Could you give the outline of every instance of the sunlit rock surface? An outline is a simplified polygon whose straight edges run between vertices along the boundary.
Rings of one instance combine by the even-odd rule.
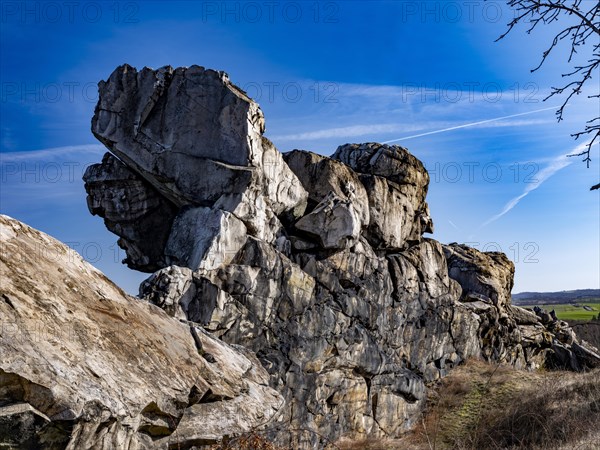
[[[195,398],[185,375],[193,367],[213,367],[212,359],[241,369],[230,371],[232,386],[250,385],[227,395],[212,392],[223,421],[215,422],[208,403],[187,404],[167,411],[180,422],[175,434],[156,411],[148,428],[171,432],[170,441],[182,446],[235,434],[261,423],[270,439],[293,448],[322,448],[340,438],[396,437],[420,421],[428,386],[470,357],[527,368],[552,365],[578,370],[599,365],[598,352],[579,341],[568,325],[509,304],[515,266],[501,253],[483,253],[459,244],[444,245],[423,235],[434,231],[426,199],[429,177],[421,162],[404,148],[373,143],[341,145],[330,158],[299,149],[283,155],[263,136],[265,124],[260,108],[221,73],[199,67],[137,70],[125,65],[116,69],[106,82],[100,82],[100,97],[91,128],[110,153],[100,165],[90,167],[85,176],[90,211],[103,217],[109,229],[121,237],[129,266],[154,273],[140,286],[140,301],[128,300],[123,309],[135,322],[133,329],[165,346],[184,335],[193,354],[192,332],[180,320],[193,322],[203,351],[167,370],[157,361],[134,360],[133,373],[158,371],[152,387],[167,386],[157,399],[166,402],[172,389]],[[13,413],[16,421],[42,422],[54,411],[36,404]],[[88,442],[121,439],[121,430],[111,428],[101,437],[91,432]],[[166,311],[152,321],[144,315],[158,307]],[[155,400],[151,388],[141,400],[145,407]],[[134,389],[117,378],[111,389]],[[213,379],[199,369],[198,375],[209,385]],[[47,372],[45,380],[60,376],[55,372]],[[159,411],[168,410],[156,399]]]
[[[283,397],[268,386],[269,376],[253,354],[239,347],[233,347],[213,337],[199,326],[175,319],[156,306],[127,295],[67,246],[42,233],[6,216],[0,216],[0,310],[2,319],[0,333],[0,442],[9,448],[128,449],[164,448],[181,444],[217,442],[223,434],[238,434],[260,425],[275,414],[283,405]],[[232,416],[227,422],[222,421],[224,416]]]

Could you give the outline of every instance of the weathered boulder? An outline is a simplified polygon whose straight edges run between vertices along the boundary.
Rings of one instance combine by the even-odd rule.
[[[418,188],[419,197],[425,198],[429,181],[429,176],[422,163],[406,149],[400,146],[375,143],[365,143],[363,144],[346,144],[338,147],[332,158],[343,162],[357,172],[364,174],[377,175],[401,185],[411,185]]]
[[[448,261],[450,277],[458,281],[463,290],[463,301],[469,301],[474,299],[494,304],[502,313],[507,314],[510,307],[515,267],[513,263],[508,259],[504,253],[496,252],[481,252],[465,245],[451,244],[443,247]]]
[[[321,246],[326,249],[342,249],[349,246],[358,239],[361,229],[362,223],[358,211],[350,200],[343,200],[331,191],[315,208],[315,209],[300,219],[295,225],[296,229],[303,231],[314,237],[318,238]]]
[[[253,184],[263,180],[274,210],[278,214],[295,207],[307,197],[295,175],[282,163],[282,159],[263,142],[264,118],[259,106],[231,82],[226,74],[197,66],[173,69],[170,65],[157,70],[146,68],[139,71],[126,64],[117,68],[106,82],[99,83],[99,100],[92,123],[92,131],[108,148],[180,207],[187,204],[211,205],[224,194],[241,194]],[[275,165],[278,170],[269,170],[270,164]]]
[[[429,181],[429,176],[421,162],[402,147],[370,143],[365,144],[347,144],[339,147],[331,157],[346,164],[360,175],[360,180],[367,193],[370,218],[365,236],[375,248],[402,249],[420,240],[423,233],[433,233],[433,225],[425,199]]]
[[[483,356],[489,360],[496,360],[520,367],[525,363],[527,367],[556,366],[573,370],[580,370],[600,367],[600,358],[598,350],[583,342],[578,342],[576,335],[566,322],[551,319],[550,314],[543,310],[534,312],[512,305],[510,293],[513,285],[514,265],[502,252],[480,252],[465,245],[451,244],[443,247],[448,260],[449,276],[459,282],[462,288],[461,301],[465,305],[478,313],[481,320],[478,332]]]
[[[557,319],[554,314],[550,314],[545,310],[535,306],[533,312],[539,319],[541,325],[537,325],[543,329],[544,335],[551,345],[552,351],[548,351],[546,355],[546,365],[550,367],[579,371],[600,367],[600,351],[596,348],[585,341],[578,339],[574,331],[567,322]]]
[[[462,291],[460,300],[471,309],[478,312],[481,321],[478,332],[482,345],[482,352],[484,357],[489,360],[496,360],[520,366],[527,362],[534,365],[541,363],[540,357],[535,363],[532,353],[527,360],[523,359],[522,337],[510,305],[514,273],[514,265],[503,253],[495,252],[481,252],[465,245],[451,244],[443,247],[448,261],[449,276],[460,284]]]
[[[418,199],[414,194],[415,188],[409,185],[400,185],[383,177],[372,175],[361,174],[360,179],[367,191],[370,208],[370,219],[365,236],[375,248],[394,249],[403,249],[419,241],[424,233],[433,233],[433,227],[427,203]]]
[[[535,313],[524,308],[514,305],[510,305],[511,314],[515,320],[518,325],[530,325],[539,324],[540,320]]]
[[[230,346],[215,338],[198,326],[173,319],[158,307],[128,296],[66,246],[48,236],[6,216],[0,216],[0,310],[2,318],[0,333],[0,443],[16,448],[125,449],[175,448],[219,441],[224,433],[238,434],[269,420],[282,406],[283,398],[268,386],[268,374],[248,350]],[[225,424],[222,418],[232,415],[232,410],[240,413]]]
[[[284,154],[284,160],[299,179],[306,190],[313,207],[320,203],[331,193],[344,200],[349,201],[356,210],[361,223],[365,226],[369,224],[369,202],[366,191],[356,173],[343,163],[330,158],[306,151],[295,150]]]
[[[139,288],[139,297],[165,310],[169,315],[181,320],[187,320],[190,315],[188,311],[188,305],[194,299],[196,292],[193,282],[193,274],[192,270],[186,267],[174,266],[169,266],[154,273],[149,278],[142,282]]]

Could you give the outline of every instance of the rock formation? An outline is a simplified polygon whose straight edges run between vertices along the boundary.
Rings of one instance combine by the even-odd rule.
[[[199,325],[174,319],[158,307],[127,295],[65,245],[7,216],[0,216],[1,257],[0,272],[0,309],[2,320],[0,332],[0,442],[9,448],[80,449],[85,448],[104,449],[175,448],[180,444],[187,445],[215,442],[224,435],[242,433],[269,420],[283,405],[283,397],[267,385],[270,377],[252,353],[238,346],[231,346],[209,334]]]
[[[124,64],[99,86],[100,96],[91,129],[110,151],[99,165],[91,166],[84,176],[90,212],[101,216],[127,253],[127,265],[153,274],[140,286],[138,305],[120,307],[141,325],[148,320],[146,332],[165,346],[172,340],[167,334],[183,333],[189,339],[188,323],[205,345],[231,352],[231,361],[216,362],[250,369],[237,380],[232,367],[230,384],[250,383],[251,389],[219,397],[215,408],[234,408],[236,401],[244,405],[237,420],[222,428],[207,426],[213,436],[239,433],[242,427],[260,427],[273,440],[293,448],[322,448],[342,437],[394,437],[411,428],[420,417],[428,385],[468,358],[478,358],[530,369],[549,363],[578,369],[600,365],[596,351],[579,342],[566,324],[548,321],[509,302],[515,266],[501,253],[483,253],[459,244],[444,245],[422,235],[434,231],[426,199],[429,177],[421,162],[402,147],[374,143],[341,145],[330,158],[299,149],[283,155],[264,136],[264,120],[258,105],[232,84],[224,73],[198,67],[137,70]],[[177,403],[180,409],[168,410],[169,416],[181,419],[177,428],[161,428],[183,447],[211,439],[193,435],[195,415],[206,414],[206,404]],[[160,377],[155,381],[192,397],[185,373],[197,371],[206,384],[214,381],[200,369],[206,366],[202,355],[177,372],[179,385]],[[283,397],[284,402],[264,385],[263,367],[268,372],[268,385]],[[138,439],[143,449],[162,442]],[[141,359],[134,371],[148,370]],[[172,319],[154,312],[160,306]],[[111,429],[102,436],[122,436]],[[107,440],[89,432],[89,439]],[[256,400],[263,402],[264,411],[258,410]]]
[[[146,68],[139,71],[125,64],[114,71],[108,80],[99,84],[99,100],[92,123],[92,132],[126,167],[106,157],[101,166],[91,166],[84,176],[92,212],[105,218],[108,228],[120,236],[122,246],[127,252],[127,263],[132,268],[150,272],[170,264],[189,265],[207,256],[222,262],[240,249],[235,245],[248,234],[273,244],[285,233],[280,219],[293,221],[301,216],[306,206],[307,194],[298,179],[283,161],[283,157],[263,135],[265,125],[261,110],[246,94],[230,82],[226,74],[196,66],[176,69],[165,67],[156,71]],[[151,215],[165,215],[155,239],[147,239],[148,225],[131,223],[131,211],[118,219],[113,212],[130,209],[128,203],[135,204],[136,214],[148,220]],[[132,187],[127,195],[133,198],[125,202],[117,195],[124,186]],[[172,231],[166,238],[163,232],[164,226]],[[116,181],[117,189],[103,179]],[[194,223],[195,232],[187,229],[190,222]],[[173,210],[176,214],[172,228]],[[151,247],[143,254],[144,247]],[[187,254],[192,247],[194,254]]]

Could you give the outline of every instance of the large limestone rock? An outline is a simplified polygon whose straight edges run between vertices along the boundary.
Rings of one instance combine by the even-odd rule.
[[[578,371],[591,368],[600,367],[600,352],[585,342],[579,342],[574,332],[566,322],[552,319],[546,311],[540,310],[535,312],[511,305],[511,293],[515,268],[513,263],[503,253],[495,252],[482,253],[465,245],[451,244],[443,247],[448,262],[449,276],[460,284],[462,291],[460,300],[465,306],[478,313],[481,319],[478,334],[482,343],[481,348],[482,354],[486,359],[499,361],[522,367],[534,368],[542,366],[564,368]]]
[[[360,179],[367,193],[370,216],[366,237],[375,248],[402,249],[419,240],[424,232],[433,233],[433,225],[425,199],[429,181],[429,176],[421,162],[402,147],[373,143],[365,144],[347,144],[339,147],[331,157],[346,164],[360,175]]]
[[[359,173],[380,176],[400,185],[412,185],[419,189],[419,197],[425,198],[429,181],[429,176],[422,163],[405,148],[395,145],[389,145],[374,143],[365,143],[363,144],[346,144],[338,147],[332,158],[343,162]]]
[[[168,258],[162,258],[168,235],[181,234],[186,230],[171,230],[172,221],[182,207],[211,207],[231,213],[244,224],[250,234],[268,242],[274,242],[280,237],[282,226],[279,219],[296,221],[304,212],[308,195],[298,179],[285,163],[283,157],[263,135],[265,124],[260,107],[242,91],[230,82],[226,74],[196,66],[174,69],[169,66],[156,70],[145,68],[139,71],[126,64],[117,68],[108,79],[99,84],[99,99],[92,122],[92,131],[127,167],[108,155],[101,165],[91,166],[84,176],[90,211],[105,218],[108,227],[122,238],[120,244],[127,252],[127,261],[132,268],[151,272],[177,261],[191,261],[190,268],[197,268],[199,262],[185,254],[170,254],[174,246],[167,248]],[[140,214],[157,205],[155,190],[160,194],[160,206],[166,217],[160,223],[160,238],[153,242],[154,224],[146,220],[123,223],[131,213],[119,199],[120,189],[126,182],[140,185],[135,198],[141,197]],[[124,218],[115,219],[113,212],[121,213]],[[176,221],[173,227],[177,228],[181,221]],[[118,181],[111,185],[108,180]]]
[[[369,225],[369,205],[367,193],[356,173],[343,163],[308,151],[296,150],[284,154],[285,161],[296,175],[308,193],[308,197],[313,207],[322,201],[331,193],[344,200],[350,201],[352,205],[356,210],[361,222],[364,226]]]
[[[106,82],[99,83],[99,100],[92,123],[92,130],[97,138],[106,144],[108,148],[179,206],[187,204],[205,205],[212,204],[224,194],[241,194],[261,179],[274,185],[266,190],[274,210],[278,214],[296,207],[306,196],[297,179],[263,140],[265,125],[261,109],[246,94],[230,82],[226,74],[196,66],[173,69],[170,65],[157,70],[146,68],[139,71],[126,64],[116,69]],[[274,164],[278,170],[270,170]]]
[[[361,230],[362,222],[356,209],[350,200],[343,200],[331,191],[311,212],[300,219],[295,225],[296,229],[303,231],[314,237],[318,238],[321,246],[326,249],[342,249],[349,246],[358,239]]]
[[[361,174],[360,178],[368,194],[370,209],[370,219],[366,236],[375,248],[394,249],[402,249],[419,241],[423,233],[433,233],[433,227],[427,203],[421,200],[415,195],[416,187],[409,185],[400,185],[383,177],[373,175]]]
[[[484,345],[481,349],[486,358],[521,365],[520,357],[523,352],[522,339],[514,312],[510,309],[511,293],[513,285],[514,265],[503,253],[495,252],[487,252],[483,253],[464,245],[452,244],[444,247],[449,269],[449,276],[461,285],[462,291],[460,300],[469,308],[478,312],[482,320],[479,327],[479,334]],[[533,355],[529,354],[529,362],[534,364]]]
[[[420,161],[404,148],[373,143],[341,145],[330,159],[307,151],[294,151],[282,156],[262,134],[265,123],[257,105],[231,84],[225,74],[196,67],[139,71],[122,65],[100,87],[100,99],[93,122],[93,131],[128,169],[125,176],[113,169],[109,159],[86,175],[90,205],[137,253],[127,259],[141,261],[145,255],[159,269],[140,286],[140,299],[161,308],[175,319],[190,321],[220,339],[223,355],[240,345],[255,353],[268,374],[269,384],[286,399],[276,418],[268,423],[266,432],[278,443],[298,449],[322,448],[341,438],[392,438],[415,426],[425,405],[427,386],[470,357],[527,368],[552,365],[578,370],[600,364],[598,353],[581,342],[567,325],[547,320],[546,316],[511,306],[509,302],[515,268],[503,254],[485,253],[456,244],[445,246],[422,235],[434,231],[426,200],[429,177]],[[138,230],[135,220],[120,230],[122,205],[117,201],[130,186],[150,188],[132,198],[160,199],[173,207],[151,246],[137,241],[154,235],[144,226]],[[240,432],[261,414],[239,395],[222,410],[222,424],[205,423],[202,429],[211,438]],[[179,424],[184,440],[171,443],[185,447],[185,436],[196,436],[195,426],[207,413],[205,403],[186,407]],[[44,418],[37,412],[23,409],[19,421],[35,424]],[[161,215],[142,203],[140,209],[161,222]],[[114,180],[136,180],[127,184],[110,182]],[[246,395],[257,398],[252,387]]]
[[[265,423],[281,408],[284,399],[268,385],[268,375],[251,352],[225,344],[194,324],[182,323],[155,306],[128,296],[66,246],[48,236],[6,216],[0,216],[0,311],[2,319],[0,333],[0,446],[6,445],[10,448],[126,449],[187,448],[192,444],[217,442],[225,434],[238,434]]]
[[[450,277],[458,281],[462,287],[465,300],[478,300],[496,305],[504,313],[506,313],[511,301],[511,292],[513,285],[513,279],[515,270],[514,265],[502,252],[487,252],[483,253],[465,245],[451,244],[444,247],[449,266]]]

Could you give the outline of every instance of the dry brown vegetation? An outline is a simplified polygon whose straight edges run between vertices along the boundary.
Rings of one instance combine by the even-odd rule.
[[[505,367],[491,366],[475,360],[456,370],[441,381],[431,395],[429,410],[419,428],[413,436],[424,448],[435,449],[588,449],[597,448],[600,413],[600,371],[577,373],[557,371],[524,372]]]
[[[215,450],[284,450],[284,448],[277,446],[261,435],[257,432],[250,432],[246,434],[232,439],[226,439],[221,445],[210,447]]]

